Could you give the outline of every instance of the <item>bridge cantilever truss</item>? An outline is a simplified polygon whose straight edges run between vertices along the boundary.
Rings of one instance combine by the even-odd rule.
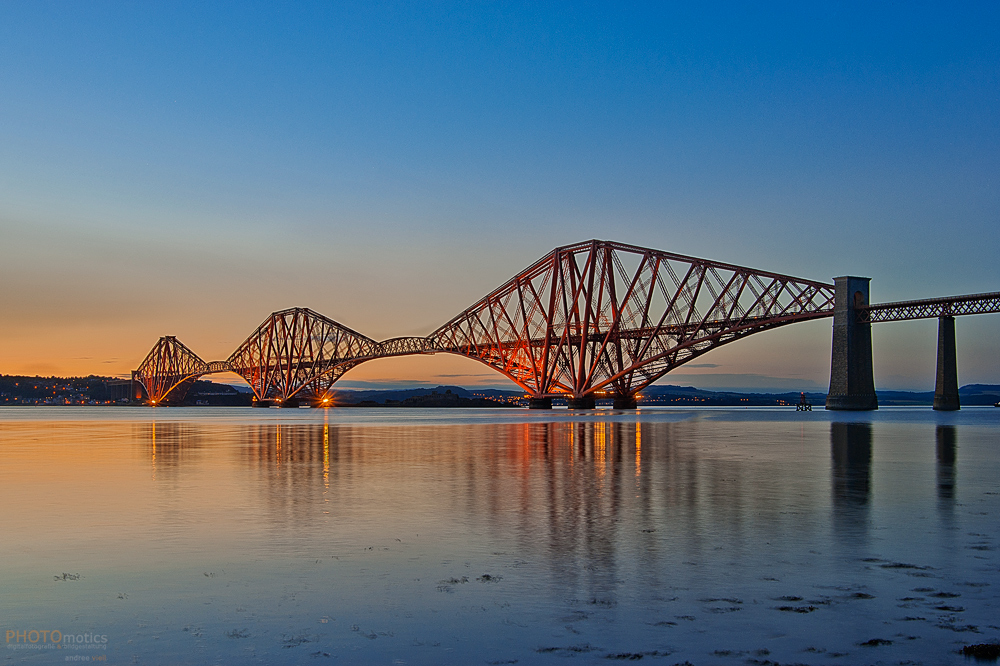
[[[557,248],[430,335],[441,350],[473,357],[503,373],[538,399],[566,395],[577,401],[592,401],[597,392],[609,392],[624,403],[634,400],[635,393],[677,367],[714,348],[753,333],[795,322],[833,315],[834,285],[614,242],[594,241]]]
[[[210,371],[209,365],[173,336],[163,336],[156,344],[133,374],[133,380],[138,381],[144,389],[151,404],[156,405],[176,404],[182,401],[187,390],[196,379]]]
[[[233,353],[227,361],[230,369],[244,378],[253,390],[258,400],[274,400],[282,403],[296,396],[317,400],[327,397],[330,387],[342,374],[361,361],[379,356],[379,343],[307,308],[293,308],[273,313]]]
[[[201,376],[212,373],[231,372],[238,374],[250,385],[257,402],[283,404],[303,400],[318,404],[331,401],[331,386],[346,372],[360,363],[377,358],[436,352],[432,339],[417,337],[400,337],[378,342],[307,308],[291,308],[273,313],[224,361],[205,362],[173,336],[162,337],[132,377],[144,388],[151,405],[167,405],[180,403],[191,384]]]
[[[834,285],[744,267],[618,243],[596,240],[555,249],[425,338],[403,337],[378,342],[305,307],[273,312],[226,361],[205,362],[174,338],[162,338],[134,375],[154,404],[175,404],[198,376],[231,370],[246,379],[258,401],[284,403],[305,399],[318,404],[329,399],[331,387],[343,374],[364,361],[391,356],[446,352],[473,358],[501,372],[539,401],[562,395],[586,405],[599,393],[610,394],[627,406],[637,392],[671,370],[716,347],[760,331],[800,321],[833,316]]]

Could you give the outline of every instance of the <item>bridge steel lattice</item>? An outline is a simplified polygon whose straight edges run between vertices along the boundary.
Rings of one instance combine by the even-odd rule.
[[[620,407],[635,406],[635,393],[677,367],[717,347],[750,334],[799,321],[833,316],[834,285],[713,261],[612,242],[594,241],[557,248],[430,335],[440,350],[472,357],[498,370],[527,391],[536,401],[566,395],[574,406],[592,406],[598,393],[611,393]]]
[[[199,377],[209,372],[209,365],[173,336],[165,336],[160,338],[142,362],[137,370],[132,373],[133,381],[139,382],[152,405],[180,404],[191,384]]]
[[[379,343],[307,308],[292,308],[273,313],[240,345],[227,361],[230,370],[241,376],[250,386],[258,401],[272,400],[282,404],[296,397],[321,401],[329,396],[329,389],[340,376],[363,359],[378,357]]]
[[[1000,291],[980,294],[875,304],[858,309],[857,318],[860,323],[868,322],[872,323],[978,314],[1000,313]]]
[[[315,404],[329,403],[332,399],[331,386],[346,372],[364,361],[386,357],[424,353],[429,348],[428,339],[405,337],[378,342],[307,308],[293,308],[273,313],[227,360],[228,369],[242,376],[252,388],[258,401],[291,406],[293,401],[308,400]]]

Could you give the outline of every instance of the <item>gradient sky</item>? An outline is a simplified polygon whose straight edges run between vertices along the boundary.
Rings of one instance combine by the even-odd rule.
[[[821,280],[847,274],[871,276],[874,302],[1000,290],[1000,6],[996,3],[314,3],[0,2],[0,374],[120,374],[136,367],[160,335],[175,335],[206,360],[223,359],[274,309],[308,306],[376,339],[428,333],[555,246],[592,238],[610,239]],[[829,375],[830,321],[789,326],[718,349],[679,371],[690,384],[700,375],[776,377],[825,388]],[[933,388],[936,321],[877,325],[874,332],[876,382],[881,388]],[[512,385],[474,361],[440,355],[364,363],[344,381]],[[958,319],[959,381],[1000,383],[1000,314]]]

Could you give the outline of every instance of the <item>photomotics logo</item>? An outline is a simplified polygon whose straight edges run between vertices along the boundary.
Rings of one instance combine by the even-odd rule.
[[[79,651],[86,650],[107,650],[108,637],[104,634],[88,633],[77,634],[65,633],[57,629],[7,629],[6,634],[6,647],[10,650],[39,650],[66,649]]]

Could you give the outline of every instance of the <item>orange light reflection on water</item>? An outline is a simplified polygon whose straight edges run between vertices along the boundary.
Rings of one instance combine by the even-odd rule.
[[[637,422],[635,426],[635,475],[637,479],[641,476],[641,423]]]

